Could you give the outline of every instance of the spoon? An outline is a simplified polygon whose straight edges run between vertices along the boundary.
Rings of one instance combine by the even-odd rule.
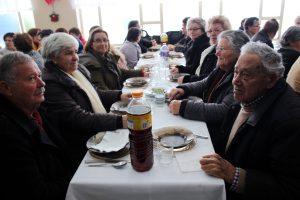
[[[90,164],[86,166],[91,167],[103,167],[101,166],[105,167],[109,167],[120,168],[124,167],[127,163],[126,161],[118,161],[120,162],[112,163],[104,163]]]

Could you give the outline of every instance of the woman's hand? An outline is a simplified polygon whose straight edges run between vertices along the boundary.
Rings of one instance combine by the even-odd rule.
[[[209,175],[220,178],[224,179],[227,183],[232,184],[234,175],[235,173],[235,167],[229,162],[217,154],[211,154],[213,155],[209,155],[203,156],[204,157],[200,160],[201,168],[202,170]]]
[[[173,88],[168,95],[169,99],[172,100],[177,99],[182,96],[183,96],[185,92],[184,91],[183,89],[179,88]]]
[[[128,102],[131,97],[132,99],[132,94],[130,93],[123,93],[123,95],[122,93],[120,97],[121,101],[126,102]]]
[[[177,115],[179,114],[180,107],[181,105],[181,101],[179,100],[172,100],[169,105],[169,110],[172,114]]]

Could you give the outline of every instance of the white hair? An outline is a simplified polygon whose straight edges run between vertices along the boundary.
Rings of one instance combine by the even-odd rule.
[[[78,49],[79,44],[77,40],[72,36],[66,33],[58,32],[59,33],[54,33],[42,40],[42,46],[41,53],[45,61],[46,60],[51,60],[59,55],[61,51],[67,48],[74,47],[77,49]]]

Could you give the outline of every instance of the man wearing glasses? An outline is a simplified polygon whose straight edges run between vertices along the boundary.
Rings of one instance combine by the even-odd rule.
[[[300,98],[286,82],[283,77],[284,67],[282,63],[280,55],[267,45],[259,42],[250,42],[242,47],[241,54],[235,66],[233,81],[232,80],[234,98],[237,102],[230,107],[229,111],[224,120],[218,135],[218,142],[212,138],[217,154],[206,155],[200,160],[201,168],[209,175],[224,179],[226,186],[227,200],[251,199],[260,200],[270,199],[275,200],[283,199],[287,200],[300,199],[300,161],[299,152],[300,148],[299,144],[300,138]]]

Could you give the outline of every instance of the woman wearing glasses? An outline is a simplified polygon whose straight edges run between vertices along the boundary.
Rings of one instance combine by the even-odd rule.
[[[85,47],[85,53],[81,54],[79,61],[82,64],[90,71],[91,75],[92,82],[100,89],[107,90],[119,90],[123,88],[123,83],[126,79],[131,77],[148,76],[148,73],[142,70],[134,70],[120,69],[117,64],[119,57],[113,56],[110,52],[110,45],[108,36],[107,32],[100,28],[96,28],[91,31],[90,35]]]
[[[249,37],[244,32],[227,30],[222,32],[218,37],[218,41],[216,49],[216,54],[218,58],[216,66],[217,66],[207,78],[200,81],[185,84],[177,86],[177,88],[172,89],[168,96],[172,100],[169,106],[169,111],[175,115],[180,115],[185,118],[193,120],[206,121],[210,133],[213,141],[215,129],[218,128],[230,106],[233,102],[232,84],[232,80],[234,73],[234,66],[240,54],[240,48],[249,41]],[[195,96],[201,98],[201,100],[193,100],[185,99],[191,96]],[[184,98],[184,100],[176,100]]]
[[[216,65],[217,60],[216,51],[217,38],[219,34],[223,31],[227,30],[231,30],[231,25],[229,21],[229,19],[224,16],[220,15],[216,16],[214,16],[208,20],[207,30],[206,33],[210,40],[210,46],[204,50],[201,54],[200,63],[196,70],[195,75],[186,75],[178,78],[178,83],[181,84],[183,83],[199,81],[205,78],[212,72]]]
[[[186,65],[187,66],[177,65],[176,68],[171,69],[171,74],[182,73],[195,74],[196,69],[199,65],[201,53],[208,47],[210,46],[209,42],[209,38],[207,36],[205,32],[205,22],[203,19],[199,18],[190,18],[187,23],[188,36],[192,39],[191,40],[187,46],[188,49],[185,51]]]

